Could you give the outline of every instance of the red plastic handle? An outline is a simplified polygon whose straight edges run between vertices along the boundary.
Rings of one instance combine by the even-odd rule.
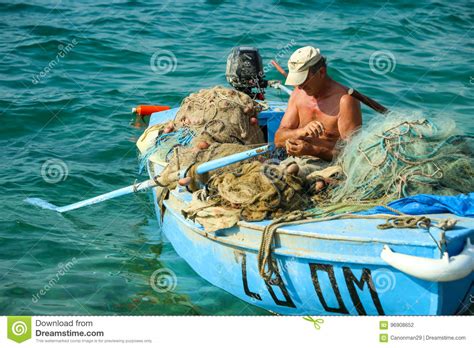
[[[135,108],[132,111],[136,113],[137,115],[142,116],[147,116],[152,114],[153,113],[168,110],[171,108],[169,106],[159,105],[140,105]]]

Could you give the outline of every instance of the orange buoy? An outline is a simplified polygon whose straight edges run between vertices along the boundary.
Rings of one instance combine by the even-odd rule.
[[[186,178],[182,178],[178,180],[178,184],[182,186],[188,186],[191,182],[192,181],[191,177],[184,177]]]
[[[202,141],[197,144],[197,148],[201,150],[205,150],[205,149],[209,148],[209,144],[207,143],[208,142]]]
[[[153,113],[168,110],[171,108],[169,106],[159,105],[140,105],[132,109],[132,113],[135,113],[140,116],[147,116],[152,114]]]

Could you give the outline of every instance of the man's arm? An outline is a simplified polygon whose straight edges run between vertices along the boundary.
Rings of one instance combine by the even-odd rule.
[[[277,147],[286,147],[286,140],[308,137],[318,137],[324,133],[324,128],[321,122],[317,121],[312,121],[299,129],[300,124],[298,112],[295,100],[297,91],[295,90],[290,97],[287,110],[281,121],[279,128],[276,133],[274,141]]]
[[[340,110],[338,120],[338,130],[340,134],[341,139],[346,140],[351,136],[354,131],[361,127],[362,123],[362,116],[360,106],[360,102],[356,99],[350,95],[346,94],[341,97],[340,102]]]
[[[310,142],[310,141],[302,139],[295,139],[293,140],[289,140],[286,145],[286,149],[288,154],[294,156],[302,156],[306,155],[318,157],[322,159],[327,161],[331,161],[334,155],[334,144],[327,141],[322,141],[317,138],[318,145],[314,144],[314,140]]]
[[[296,106],[295,97],[296,90],[295,92],[294,90],[289,99],[288,106],[286,111],[282,119],[279,127],[275,134],[274,142],[277,147],[285,147],[286,140],[292,138],[296,138],[300,136],[300,130],[298,129],[299,123],[298,111]]]

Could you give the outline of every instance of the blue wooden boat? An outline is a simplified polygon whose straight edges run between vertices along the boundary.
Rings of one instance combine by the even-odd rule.
[[[257,256],[263,229],[271,221],[251,222],[241,221],[237,226],[212,233],[207,232],[199,225],[184,218],[181,212],[191,200],[191,194],[178,186],[164,202],[162,230],[177,252],[200,276],[216,286],[247,302],[273,312],[286,315],[427,315],[458,314],[468,311],[474,297],[473,280],[474,250],[470,243],[474,235],[474,219],[446,214],[426,215],[430,217],[452,217],[458,220],[456,227],[443,234],[440,230],[432,229],[431,234],[424,229],[394,229],[382,230],[375,227],[386,220],[338,220],[289,226],[278,229],[273,255],[278,265],[277,282],[270,283],[263,280],[257,269]],[[269,140],[271,142],[287,104],[270,102],[270,108],[259,115],[260,124],[267,127]],[[150,126],[173,119],[178,109],[153,114],[150,120]],[[164,164],[149,163],[148,169],[150,177],[160,173]],[[157,218],[162,220],[155,190],[154,199]],[[441,251],[438,244],[444,245]]]

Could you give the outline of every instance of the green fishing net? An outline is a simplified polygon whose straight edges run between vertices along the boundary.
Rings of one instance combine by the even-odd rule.
[[[385,118],[373,120],[366,125],[345,144],[336,162],[343,168],[344,177],[331,188],[330,199],[333,203],[345,201],[357,202],[371,200],[386,202],[399,198],[422,193],[444,195],[452,195],[474,191],[474,176],[472,138],[461,135],[453,120],[436,118],[430,119],[414,115],[408,116],[392,114]]]

